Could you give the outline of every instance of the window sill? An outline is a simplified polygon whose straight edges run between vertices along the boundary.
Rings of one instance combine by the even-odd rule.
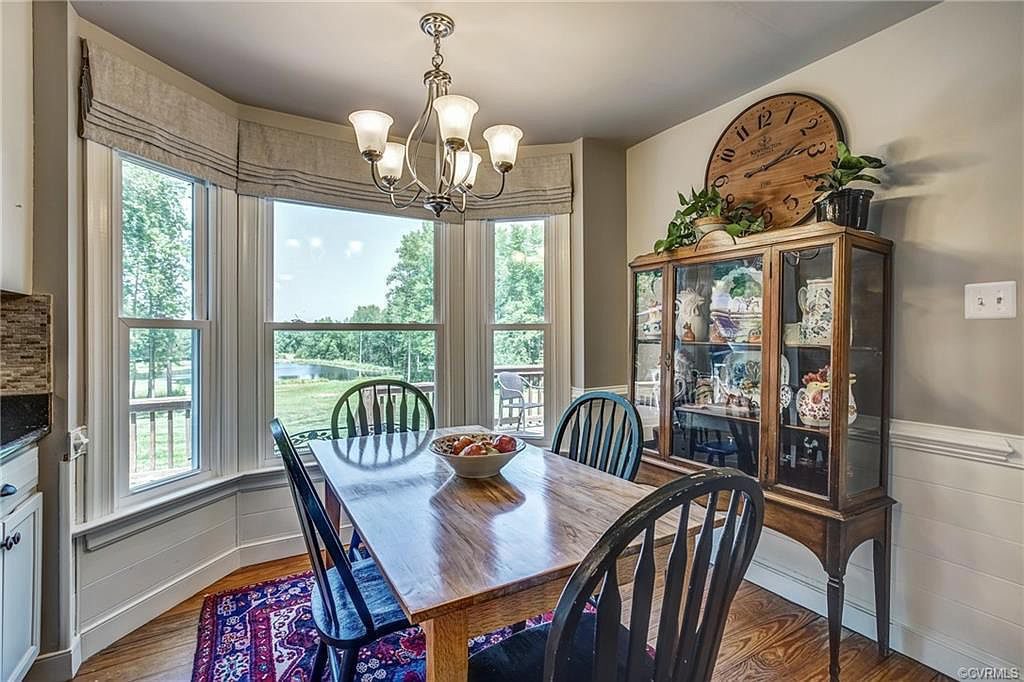
[[[131,506],[72,527],[72,538],[83,538],[86,551],[93,551],[235,494],[246,491],[279,487],[287,484],[283,467],[279,465],[261,468],[207,479],[192,486],[177,489],[165,495],[151,498],[137,505]],[[315,464],[309,464],[308,467],[314,482],[322,479]]]

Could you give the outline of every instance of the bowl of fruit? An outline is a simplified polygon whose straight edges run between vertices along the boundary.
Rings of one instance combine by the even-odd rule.
[[[465,478],[485,478],[497,475],[503,467],[525,448],[525,442],[511,436],[488,433],[462,433],[443,436],[432,441],[430,445],[431,451],[451,468],[457,476]]]

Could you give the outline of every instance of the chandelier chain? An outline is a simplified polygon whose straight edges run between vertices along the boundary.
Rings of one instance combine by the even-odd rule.
[[[434,54],[431,60],[434,69],[440,69],[444,61],[444,57],[441,53],[441,37],[436,32],[433,36],[434,48]]]

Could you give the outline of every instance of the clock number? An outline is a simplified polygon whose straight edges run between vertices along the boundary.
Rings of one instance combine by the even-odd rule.
[[[724,162],[730,162],[734,159],[736,155],[736,151],[731,148],[724,148],[720,154],[720,159]]]
[[[746,140],[749,136],[749,132],[745,126],[741,125],[736,131],[737,136],[741,142]]]
[[[818,118],[813,118],[809,120],[809,121],[807,126],[800,129],[800,134],[806,136],[808,131],[810,131],[816,128],[818,124]]]
[[[771,124],[772,114],[772,110],[766,110],[758,113],[758,130],[763,129]]]
[[[789,123],[789,122],[792,117],[797,105],[795,103],[790,109],[788,113],[784,122],[784,125]]]
[[[727,184],[729,181],[728,175],[723,174],[715,178],[712,185],[716,188],[720,188]]]
[[[798,208],[800,201],[798,197],[794,197],[791,193],[784,198],[783,203],[789,210],[794,211]],[[789,203],[792,202],[792,205]]]
[[[761,212],[760,216],[764,221],[765,227],[770,226],[773,222],[774,217],[772,212],[770,208],[766,208]]]
[[[807,151],[808,157],[815,157],[823,153],[827,150],[827,143],[823,141],[813,146],[808,146]]]

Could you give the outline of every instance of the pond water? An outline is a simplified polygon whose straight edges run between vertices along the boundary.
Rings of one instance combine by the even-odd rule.
[[[365,370],[361,373],[356,369],[323,364],[309,363],[299,363],[287,362],[275,362],[274,369],[274,381],[294,379],[303,380],[323,379],[334,380],[351,380],[366,376],[373,376],[374,372]]]

